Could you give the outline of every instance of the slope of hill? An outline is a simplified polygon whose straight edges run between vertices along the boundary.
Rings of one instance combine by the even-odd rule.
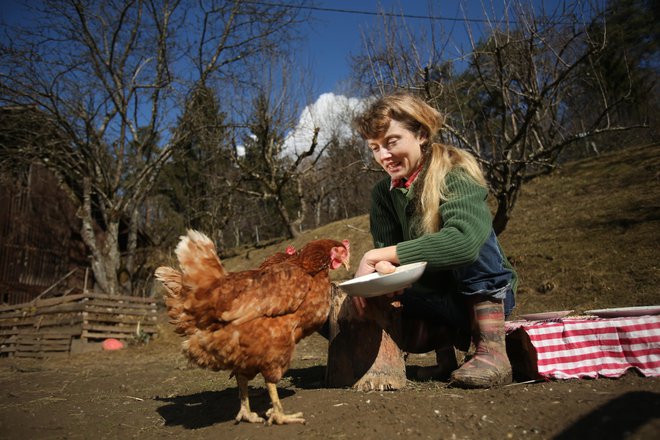
[[[550,175],[536,179],[524,187],[507,229],[499,238],[521,278],[516,313],[572,309],[579,311],[598,308],[660,304],[660,145],[649,145],[566,164]],[[367,215],[332,223],[305,233],[298,239],[244,252],[225,261],[229,270],[238,270],[256,266],[267,256],[291,244],[300,248],[305,242],[318,238],[350,239],[352,247],[352,272],[338,271],[333,275],[336,280],[352,277],[362,254],[372,246]]]

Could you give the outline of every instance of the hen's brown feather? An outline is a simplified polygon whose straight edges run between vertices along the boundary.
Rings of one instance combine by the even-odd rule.
[[[309,244],[296,254],[267,261],[260,269],[231,273],[225,271],[210,240],[199,232],[191,231],[183,238],[175,250],[182,272],[161,266],[156,272],[156,276],[164,285],[168,293],[166,300],[169,315],[178,332],[189,337],[182,346],[188,357],[201,366],[215,370],[226,369],[251,379],[260,372],[268,382],[277,382],[288,368],[297,342],[322,326],[329,312],[330,283],[328,273],[336,249],[347,247],[342,257],[348,258],[348,245],[330,240],[320,240]]]

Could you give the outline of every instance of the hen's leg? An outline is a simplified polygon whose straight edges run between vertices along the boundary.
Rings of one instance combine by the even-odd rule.
[[[240,374],[236,375],[239,391],[240,403],[241,403],[239,412],[235,418],[236,422],[246,421],[252,423],[259,423],[264,422],[264,419],[260,417],[257,413],[251,412],[249,403],[248,390],[248,379]]]
[[[276,384],[268,382],[266,384],[273,407],[267,412],[268,419],[267,423],[270,425],[274,423],[279,425],[283,424],[296,423],[305,424],[302,411],[294,414],[285,414],[277,392]]]

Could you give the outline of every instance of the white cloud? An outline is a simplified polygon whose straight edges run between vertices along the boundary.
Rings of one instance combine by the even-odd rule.
[[[353,98],[331,93],[321,94],[314,103],[305,107],[295,128],[286,138],[283,150],[289,154],[300,153],[308,149],[311,144],[315,127],[319,127],[318,145],[323,146],[330,140],[333,134],[341,139],[351,137],[351,121],[354,115],[364,107],[364,101],[358,98]]]

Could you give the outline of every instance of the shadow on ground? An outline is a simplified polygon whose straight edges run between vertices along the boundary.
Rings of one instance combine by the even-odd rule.
[[[585,438],[616,439],[627,438],[638,429],[660,415],[660,393],[639,391],[627,393],[597,408],[553,438],[557,440],[564,440]]]
[[[238,388],[230,388],[220,391],[207,391],[188,395],[169,397],[156,397],[155,400],[167,403],[156,410],[164,420],[166,426],[181,426],[188,429],[198,429],[233,420],[240,408]],[[262,416],[270,407],[270,400],[266,388],[258,389],[249,388],[250,408]],[[282,400],[294,394],[293,390],[278,389],[279,396]]]

